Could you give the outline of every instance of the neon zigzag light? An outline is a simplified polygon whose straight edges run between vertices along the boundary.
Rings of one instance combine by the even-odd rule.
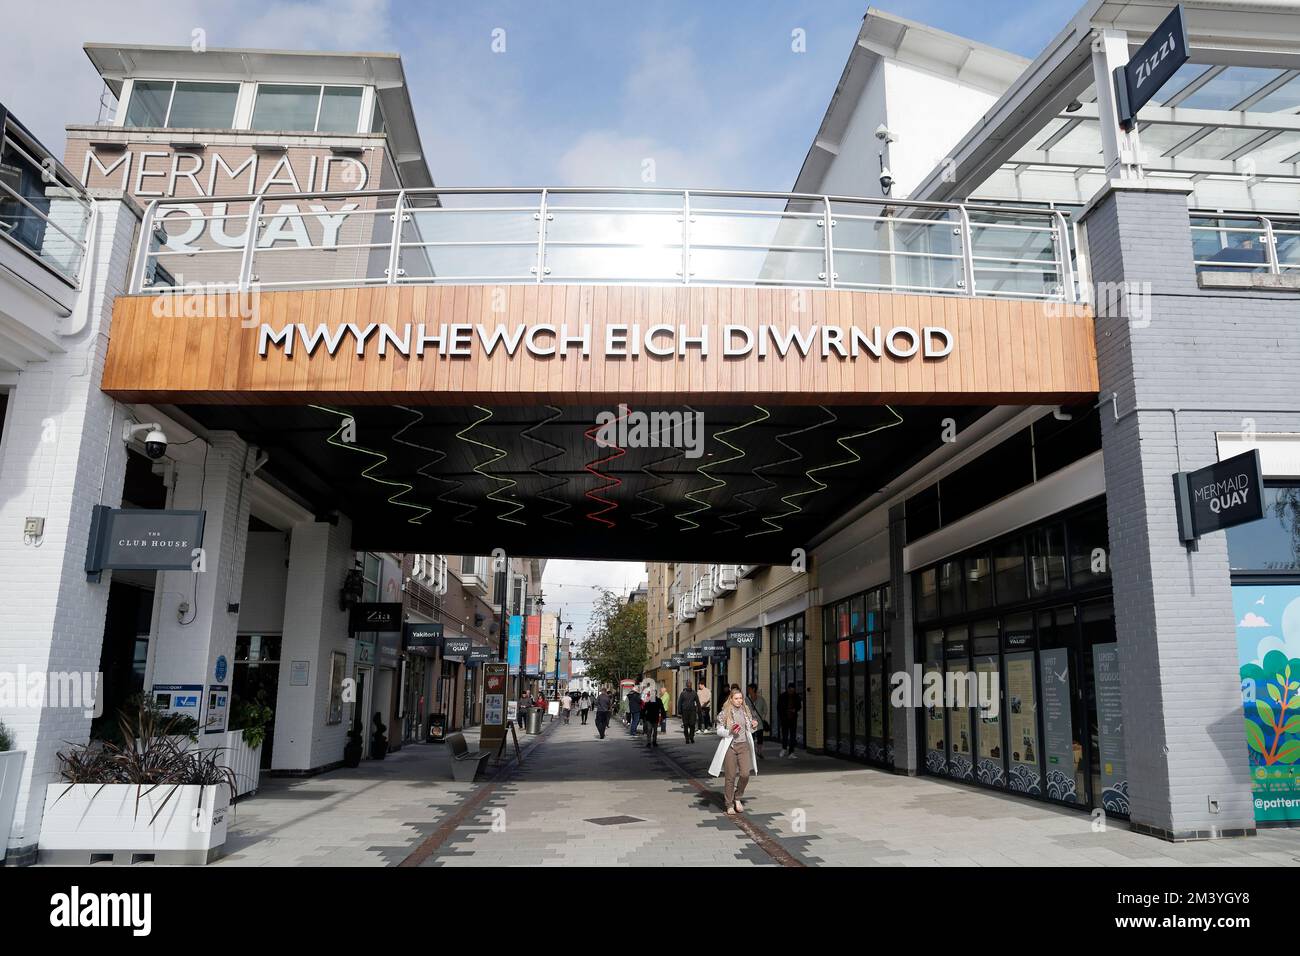
[[[606,479],[606,483],[598,487],[584,492],[584,496],[590,500],[603,503],[606,507],[590,513],[585,517],[603,524],[610,528],[615,527],[615,522],[602,516],[618,507],[615,501],[600,497],[600,492],[619,487],[624,483],[618,477],[595,470],[595,466],[606,464],[626,455],[626,450],[615,444],[613,453],[603,458],[584,464],[584,470],[598,478]],[[595,432],[606,426],[596,425],[584,433],[588,439],[595,440]],[[623,421],[631,411],[630,407],[622,404],[622,414],[614,422]]]
[[[498,520],[527,527],[525,522],[509,517],[524,509],[524,505],[517,501],[504,501],[497,496],[516,486],[517,482],[512,479],[495,476],[481,470],[484,466],[496,463],[507,457],[508,453],[504,450],[468,437],[468,432],[493,417],[493,412],[489,409],[475,405],[474,408],[485,413],[485,417],[477,420],[456,434],[457,438],[469,443],[496,453],[495,457],[474,466],[473,471],[488,479],[499,482],[503,485],[487,495],[487,499],[506,505],[512,505],[514,510],[496,516]]]
[[[658,529],[661,524],[657,521],[651,521],[644,516],[664,510],[667,506],[648,497],[652,492],[672,484],[672,479],[663,476],[651,470],[651,465],[657,466],[662,465],[685,455],[686,447],[681,449],[655,462],[643,466],[640,470],[643,474],[655,479],[658,483],[636,494],[635,498],[647,502],[652,507],[631,516],[651,528]],[[664,422],[657,434],[661,436],[666,431],[670,431],[672,426],[670,422]]]
[[[425,420],[425,414],[417,409],[398,405],[397,408],[417,416],[392,435],[394,441],[407,446],[434,453],[440,457],[426,463],[416,470],[417,475],[452,486],[437,496],[436,500],[456,505],[468,509],[454,519],[459,523],[471,524],[465,517],[478,507],[446,496],[465,484],[459,480],[446,478],[428,473],[426,469],[445,460],[448,456],[445,451],[403,439],[401,435],[411,428]]]
[[[706,511],[712,506],[708,503],[698,500],[695,496],[709,493],[720,488],[726,487],[726,481],[709,474],[707,470],[744,458],[745,451],[725,440],[723,436],[739,432],[750,426],[766,420],[771,417],[770,413],[758,406],[752,406],[761,413],[761,417],[749,420],[737,426],[715,433],[714,438],[722,444],[737,452],[736,455],[700,466],[695,470],[702,476],[715,483],[709,487],[686,493],[684,497],[700,506],[694,510],[676,515],[677,519],[689,522],[685,530],[693,530],[701,526],[689,516]]]
[[[802,461],[805,457],[796,447],[787,443],[785,439],[810,432],[825,426],[837,419],[833,414],[829,413],[830,417],[819,422],[777,436],[775,441],[791,452],[794,456],[756,467],[752,473],[766,481],[766,477],[759,474],[760,472],[783,465]],[[772,530],[765,532],[756,532],[746,536],[750,537],[783,530],[779,525],[775,525],[768,516],[760,516],[761,521],[769,525]],[[769,482],[767,488],[759,489],[737,496],[737,499],[745,498],[760,491],[766,491],[779,485],[775,482]]]
[[[529,440],[555,450],[552,454],[543,457],[529,465],[529,470],[543,478],[548,478],[546,474],[539,470],[540,466],[564,454],[565,447],[535,436],[531,433],[561,418],[563,413],[560,409],[554,406],[544,406],[555,414],[521,431],[521,436]],[[544,515],[544,519],[571,527],[573,523],[554,516],[572,508],[572,504],[566,501],[547,496],[562,485],[567,485],[570,479],[566,476],[558,476],[557,481],[537,494],[538,499],[558,506],[556,509]]]
[[[903,418],[889,405],[884,406],[896,420],[864,431],[836,439],[836,443],[852,456],[847,459],[818,466],[808,470],[804,473],[817,487],[783,496],[781,500],[791,509],[771,518],[764,517],[763,521],[772,526],[770,530],[751,533],[747,538],[785,530],[774,522],[803,511],[792,499],[824,491],[829,486],[815,477],[815,473],[855,463],[863,459],[846,442],[871,435],[903,423]],[[832,417],[831,421],[822,424],[831,424],[839,419],[835,414],[823,406],[819,406]]]
[[[420,504],[396,500],[414,490],[412,485],[405,482],[395,481],[379,478],[371,474],[373,470],[387,463],[389,459],[386,455],[353,443],[336,441],[337,436],[347,427],[348,422],[355,423],[355,418],[350,414],[322,406],[312,405],[308,407],[341,417],[338,429],[325,440],[332,446],[371,456],[380,460],[360,472],[362,477],[380,484],[401,489],[387,499],[389,504],[421,511],[419,516],[408,519],[407,523],[420,524],[422,519],[433,510]]]
[[[742,517],[749,513],[757,510],[757,506],[747,500],[752,495],[769,490],[777,486],[775,482],[770,481],[765,477],[758,474],[759,468],[751,469],[751,474],[767,484],[765,488],[755,489],[734,496],[736,501],[744,501],[747,507],[733,516],[720,514],[718,520],[728,526],[725,530],[730,531],[739,530],[739,522]],[[754,406],[761,411],[767,411],[759,406]]]

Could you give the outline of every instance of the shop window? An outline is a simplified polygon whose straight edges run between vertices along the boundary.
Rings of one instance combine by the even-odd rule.
[[[980,698],[975,703],[975,777],[980,783],[997,787],[1006,787],[1006,775],[1002,729],[1003,703],[1001,699],[1002,682],[999,667],[999,628],[996,620],[976,622],[972,627],[972,646],[975,671]]]
[[[1063,607],[1038,614],[1040,684],[1042,691],[1043,756],[1045,763],[1045,788],[1048,799],[1074,804],[1087,804],[1088,792],[1084,771],[1084,750],[1081,715],[1078,704],[1082,698],[1078,661],[1075,651],[1077,640],[1073,607]]]
[[[948,774],[947,755],[946,713],[941,701],[936,702],[931,695],[923,699],[923,707],[926,745],[925,764],[927,772],[944,775]],[[923,670],[926,681],[941,679],[943,664],[943,630],[929,630],[924,633],[924,659]]]
[[[921,571],[917,578],[917,614],[919,619],[926,620],[937,617],[939,612],[938,597],[938,572],[934,567]]]
[[[1096,507],[1072,518],[1067,522],[1070,554],[1070,576],[1072,588],[1085,588],[1110,581],[1110,556],[1106,513],[1104,507]]]
[[[949,560],[941,563],[938,568],[939,612],[944,616],[949,616],[960,613],[962,609],[961,591],[962,583],[960,569],[962,564],[956,560]]]
[[[1031,537],[1033,551],[1031,565],[1031,575],[1034,595],[1054,593],[1065,589],[1067,584],[1066,573],[1066,562],[1063,525],[1058,523],[1043,526],[1036,529]]]
[[[1263,497],[1264,515],[1262,519],[1233,527],[1226,531],[1231,568],[1235,571],[1300,573],[1300,484],[1270,485],[1265,488]]]
[[[1036,797],[1042,794],[1042,782],[1039,739],[1037,678],[1035,664],[1035,635],[1032,615],[1019,614],[1007,617],[1003,623],[1003,634],[1008,762],[1007,789]]]
[[[995,593],[997,602],[1004,605],[1023,600],[1027,597],[1023,540],[1018,536],[999,542],[994,548]]]
[[[990,607],[993,603],[993,575],[991,562],[987,554],[966,558],[964,562],[964,576],[966,607],[970,610],[977,610]]]
[[[866,623],[864,609],[864,600],[863,595],[856,595],[851,599],[850,606],[850,633],[854,635],[862,634],[866,629]]]
[[[948,753],[949,775],[957,779],[974,779],[971,714],[976,698],[976,688],[972,687],[969,653],[969,636],[966,626],[945,629],[945,694],[952,693],[953,697],[948,702]]]

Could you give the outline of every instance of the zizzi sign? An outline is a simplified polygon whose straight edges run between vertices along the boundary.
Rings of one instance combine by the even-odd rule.
[[[148,509],[113,509],[103,506],[95,506],[92,512],[90,539],[88,543],[85,571],[92,576],[109,569],[174,571],[197,571],[201,565],[201,550],[205,518],[205,511]]]
[[[1258,450],[1252,450],[1192,472],[1179,472],[1174,475],[1175,497],[1178,504],[1179,532],[1183,541],[1192,541],[1207,533],[1222,530],[1262,518],[1264,514],[1262,468]]]
[[[604,358],[629,358],[643,354],[656,358],[720,355],[724,358],[810,356],[856,359],[864,355],[874,359],[944,358],[951,353],[955,340],[949,330],[940,326],[849,327],[816,324],[809,327],[723,325],[717,334],[707,324],[692,332],[684,325],[655,324],[651,326],[608,324],[599,345]],[[319,349],[331,358],[342,351],[364,357],[369,349],[380,358],[392,353],[407,358],[423,359],[428,352],[440,358],[466,358],[478,352],[490,358],[499,350],[511,358],[521,351],[533,357],[565,357],[570,351],[588,359],[596,345],[590,324],[571,330],[569,326],[544,323],[489,326],[465,323],[430,325],[419,323],[372,323],[309,326],[303,322],[276,327],[262,322],[258,334],[258,355],[264,358],[274,349],[286,357],[311,356]]]
[[[1115,70],[1115,80],[1118,116],[1122,127],[1127,130],[1132,128],[1138,112],[1160,89],[1163,85],[1189,58],[1189,45],[1183,9],[1179,4],[1165,19],[1131,58],[1128,64]]]
[[[402,631],[402,604],[397,602],[377,603],[366,603],[355,604],[351,610],[350,625],[350,632],[355,633],[397,631]]]

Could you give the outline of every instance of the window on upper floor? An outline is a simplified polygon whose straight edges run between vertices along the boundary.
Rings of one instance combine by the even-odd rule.
[[[229,83],[159,80],[137,80],[133,83],[125,121],[127,127],[139,127],[229,129],[233,127],[239,88],[239,83]]]
[[[357,133],[363,91],[361,87],[326,86],[322,85],[258,84],[250,128],[257,130],[273,130]]]

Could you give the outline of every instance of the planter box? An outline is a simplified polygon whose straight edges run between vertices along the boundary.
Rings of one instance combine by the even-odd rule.
[[[203,864],[220,856],[226,839],[230,792],[225,786],[159,786],[152,789],[129,784],[76,784],[58,783],[48,785],[39,845],[41,862],[83,865],[109,858],[118,863],[153,862],[164,864]],[[156,820],[149,822],[161,806]]]
[[[200,735],[198,741],[192,741],[187,737],[174,738],[183,749],[219,750],[218,763],[233,770],[236,780],[236,798],[251,794],[258,790],[260,778],[261,745],[254,749],[243,741],[242,731],[228,731],[220,734]]]
[[[4,861],[15,815],[18,793],[25,756],[25,751],[0,751],[0,862]]]

